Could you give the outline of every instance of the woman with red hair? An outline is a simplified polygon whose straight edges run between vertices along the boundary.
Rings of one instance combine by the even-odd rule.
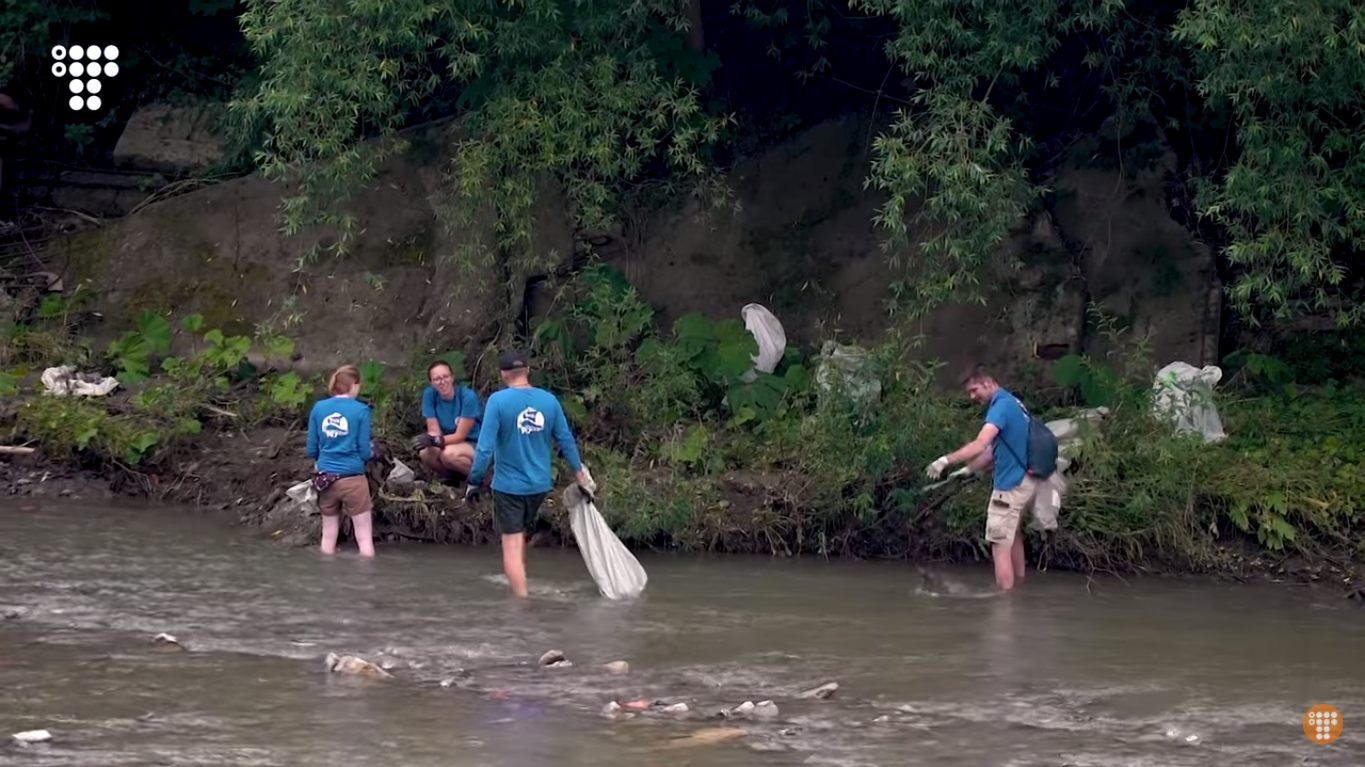
[[[364,465],[372,456],[370,406],[357,400],[360,389],[360,373],[356,367],[348,365],[337,369],[329,380],[330,397],[316,403],[310,413],[307,446],[308,456],[316,461],[313,480],[322,516],[321,552],[328,555],[335,553],[342,511],[350,518],[361,557],[373,557],[372,502]]]

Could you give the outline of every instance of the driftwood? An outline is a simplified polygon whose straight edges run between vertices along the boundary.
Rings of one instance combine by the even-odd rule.
[[[37,450],[32,447],[16,446],[0,446],[0,455],[28,455],[33,453]]]

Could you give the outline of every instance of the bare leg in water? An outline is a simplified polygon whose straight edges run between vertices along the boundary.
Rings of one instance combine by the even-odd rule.
[[[320,550],[324,555],[331,555],[335,553],[337,541],[340,530],[340,515],[324,515],[322,518],[322,530]]]
[[[526,537],[524,533],[502,535],[503,564],[505,573],[514,596],[524,598],[528,596],[527,581],[525,559]]]
[[[372,512],[366,512],[352,518],[354,535],[359,549],[360,556],[368,558],[374,557],[375,553],[373,543],[372,520]],[[337,515],[323,517],[322,524],[322,532],[320,550],[324,555],[331,555],[335,553],[341,525],[341,517]]]
[[[372,558],[375,554],[373,542],[372,522],[373,512],[366,512],[355,516],[352,520],[354,533],[361,557]]]

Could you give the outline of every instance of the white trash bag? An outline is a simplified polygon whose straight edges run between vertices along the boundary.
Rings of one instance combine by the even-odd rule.
[[[1046,531],[1055,531],[1058,527],[1059,514],[1068,493],[1070,480],[1060,467],[1050,477],[1038,483],[1033,508],[1033,522],[1035,529]]]
[[[570,514],[571,529],[585,563],[601,594],[606,598],[615,600],[638,597],[647,585],[647,574],[638,561],[615,535],[598,511],[594,503],[588,500],[575,483],[564,490],[562,499]],[[585,466],[584,471],[591,483],[591,476]]]
[[[784,329],[779,320],[764,306],[754,303],[744,305],[741,312],[746,328],[756,340],[759,348],[758,354],[753,358],[755,370],[770,374],[775,370],[785,353],[787,343]],[[752,369],[741,378],[747,382],[756,379],[756,373]]]
[[[386,478],[385,484],[389,487],[397,489],[406,489],[412,487],[416,482],[415,471],[399,460],[395,459],[393,461],[394,466]]]
[[[103,397],[112,392],[120,383],[113,377],[105,377],[97,373],[77,373],[74,366],[49,367],[40,375],[45,395],[60,396]]]
[[[304,516],[308,516],[320,514],[316,490],[310,478],[291,487],[286,491],[286,495]]]
[[[1157,372],[1153,388],[1155,395],[1154,410],[1172,421],[1177,433],[1200,433],[1206,442],[1216,442],[1226,438],[1221,419],[1213,402],[1213,387],[1221,380],[1222,372],[1219,367],[1210,365],[1200,369],[1183,362],[1173,362]]]

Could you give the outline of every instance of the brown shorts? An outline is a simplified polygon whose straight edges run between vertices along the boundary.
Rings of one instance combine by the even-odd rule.
[[[317,500],[322,516],[336,516],[343,512],[352,517],[372,511],[372,503],[367,476],[362,475],[338,478],[321,493]]]
[[[987,512],[986,538],[991,544],[1012,545],[1019,528],[1022,517],[1033,508],[1038,490],[1038,480],[1027,475],[1017,488],[1006,491],[995,490],[991,494]]]

